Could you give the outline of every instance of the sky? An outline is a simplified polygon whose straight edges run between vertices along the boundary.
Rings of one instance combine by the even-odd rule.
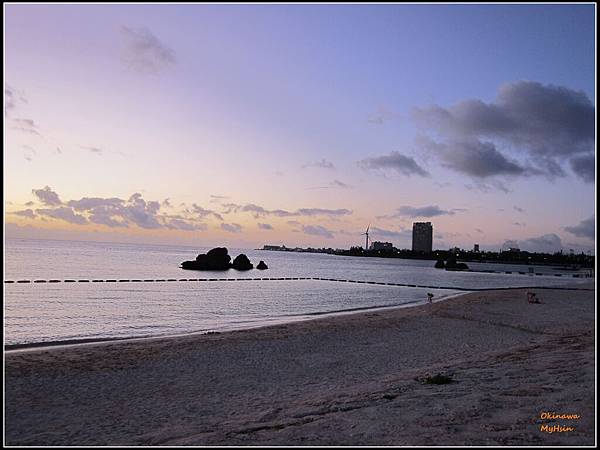
[[[5,232],[7,237],[156,243],[254,248],[265,244],[343,248],[364,243],[363,232],[369,224],[372,240],[392,242],[397,248],[410,248],[413,221],[432,221],[434,228],[434,248],[471,247],[476,243],[488,251],[513,246],[532,251],[595,250],[595,5],[567,5],[138,5],[4,5],[4,168]]]

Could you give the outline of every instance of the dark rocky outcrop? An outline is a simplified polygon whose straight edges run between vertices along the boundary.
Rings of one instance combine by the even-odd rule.
[[[259,270],[264,270],[268,269],[268,267],[265,262],[261,260],[258,264],[256,268]]]
[[[227,248],[219,247],[212,249],[205,254],[200,254],[197,256],[195,261],[183,261],[181,268],[189,270],[228,270],[231,266],[231,258],[228,254]]]
[[[446,267],[444,261],[441,259],[436,262],[434,267],[438,269],[442,269]]]
[[[454,271],[469,270],[469,268],[466,264],[461,262],[457,262],[455,258],[449,258],[447,262],[446,261],[445,269],[450,271]]]
[[[253,269],[253,265],[245,254],[240,254],[235,258],[233,262],[232,267],[237,270],[248,270]]]

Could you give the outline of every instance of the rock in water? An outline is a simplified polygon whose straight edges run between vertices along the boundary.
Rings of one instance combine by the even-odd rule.
[[[184,261],[181,266],[183,269],[194,270],[228,270],[231,266],[231,258],[228,254],[227,248],[215,248],[204,254],[200,254],[197,256],[195,261]]]
[[[469,268],[466,264],[461,262],[457,262],[455,258],[453,257],[449,257],[446,263],[445,269],[449,271],[454,271],[469,270]]]
[[[248,270],[253,269],[253,265],[245,254],[240,254],[235,258],[233,262],[232,267],[237,270]]]
[[[261,260],[258,264],[256,268],[259,270],[264,270],[268,269],[268,266]]]

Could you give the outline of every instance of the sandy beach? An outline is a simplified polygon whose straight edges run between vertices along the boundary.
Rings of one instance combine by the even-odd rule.
[[[525,289],[471,293],[442,302],[410,308],[370,311],[243,331],[5,352],[5,443],[9,445],[471,445],[595,445],[594,381],[595,291],[539,289],[540,304],[527,304]],[[451,377],[454,382],[440,385],[423,383],[423,377],[439,373]],[[545,418],[549,415],[578,415],[568,418]],[[595,283],[577,286],[592,289]]]

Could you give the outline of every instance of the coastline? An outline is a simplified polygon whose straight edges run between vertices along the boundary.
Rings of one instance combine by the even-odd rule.
[[[136,341],[150,341],[164,339],[170,339],[188,336],[196,336],[227,333],[265,328],[318,319],[370,312],[419,307],[427,305],[427,300],[419,300],[393,305],[370,306],[339,310],[318,312],[284,316],[274,318],[267,322],[258,322],[254,325],[243,326],[220,329],[201,330],[171,334],[118,337],[85,338],[15,344],[4,344],[4,351],[9,354],[14,352],[44,350],[55,348],[65,348],[108,343],[114,343]],[[433,301],[434,304],[471,293],[475,291],[466,291],[446,295]]]
[[[568,291],[549,288],[541,292],[542,305],[526,304],[524,289],[468,293],[421,306],[363,311],[236,331],[120,341],[5,352],[6,443],[10,445],[149,445],[158,444],[187,445],[352,445],[529,444],[536,445],[557,444],[590,445],[594,444],[594,353],[595,309],[593,291]],[[582,415],[572,432],[547,433],[539,431],[541,410]],[[439,372],[451,375],[456,382],[439,386],[422,384],[414,378]]]

